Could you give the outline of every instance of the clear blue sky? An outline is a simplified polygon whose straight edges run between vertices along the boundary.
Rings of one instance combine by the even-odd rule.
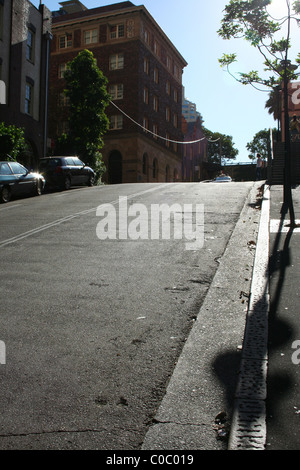
[[[251,70],[263,70],[263,61],[259,53],[243,39],[228,41],[221,39],[217,34],[223,14],[224,9],[229,0],[185,0],[146,0],[142,1],[132,0],[135,5],[144,5],[188,63],[183,75],[183,83],[186,98],[195,103],[204,120],[204,126],[214,132],[219,132],[232,136],[235,146],[239,151],[237,162],[249,162],[246,144],[251,141],[256,133],[265,128],[276,127],[276,123],[264,107],[269,94],[257,91],[250,86],[244,86],[235,81],[227,72],[221,69],[218,60],[224,53],[234,52],[238,54],[238,61],[234,66],[234,72],[247,72]],[[273,0],[271,12],[277,18],[281,18],[286,12],[286,0]],[[80,0],[88,9],[120,2],[119,0]],[[300,30],[297,26],[293,26],[292,34],[293,44],[300,43]],[[54,0],[44,0],[45,5],[52,11],[60,8],[59,2]],[[294,61],[299,51],[295,45],[289,58]],[[40,0],[31,0],[34,5],[38,7]]]

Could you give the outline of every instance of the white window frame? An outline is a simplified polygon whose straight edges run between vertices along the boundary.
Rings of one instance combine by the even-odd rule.
[[[114,100],[118,100],[123,99],[124,95],[124,88],[123,84],[115,84],[109,86],[109,93],[111,96],[113,101]]]
[[[118,54],[114,54],[109,57],[109,69],[112,70],[119,70],[124,68],[124,54],[122,53],[116,53]]]
[[[93,44],[94,44],[98,43],[98,29],[93,29],[85,31],[84,32],[84,43],[88,45]]]
[[[58,78],[60,79],[64,78],[64,73],[66,72],[67,68],[67,64],[65,63],[61,63],[60,65],[59,63],[58,70]]]
[[[116,130],[123,129],[123,115],[119,114],[118,115],[114,115],[110,116],[110,124],[109,129],[112,130]]]
[[[66,33],[63,35],[59,36],[59,49],[64,49],[72,47],[73,43],[73,38],[72,33]]]
[[[25,87],[25,113],[28,115],[32,116],[33,114],[33,102],[34,90],[34,86],[30,83],[26,82]]]
[[[34,62],[35,43],[35,34],[33,30],[29,28],[27,32],[26,51],[26,59],[31,62]]]
[[[110,30],[110,39],[117,39],[125,37],[125,27],[124,23],[119,23],[121,24],[111,25]]]

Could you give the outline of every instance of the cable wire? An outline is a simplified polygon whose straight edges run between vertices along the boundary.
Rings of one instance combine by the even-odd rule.
[[[198,143],[204,140],[208,140],[207,141],[212,143],[216,142],[220,140],[220,138],[219,138],[215,140],[211,140],[206,137],[193,141],[178,141],[169,139],[161,136],[147,129],[143,126],[137,122],[127,114],[112,101],[109,102],[126,117],[130,120],[136,125],[143,129],[146,132],[151,134],[155,137],[171,143],[175,143],[185,145]]]

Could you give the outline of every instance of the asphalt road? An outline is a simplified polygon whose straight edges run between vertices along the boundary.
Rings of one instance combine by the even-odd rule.
[[[196,318],[245,203],[254,183],[206,184],[169,184],[135,184],[75,188],[65,192],[55,192],[32,198],[18,199],[0,206],[1,296],[0,339],[6,347],[5,364],[0,364],[0,449],[76,449],[129,450],[140,449],[145,435],[164,396],[166,388],[184,344]],[[97,208],[107,203],[119,213],[119,199],[127,195],[128,208],[138,208],[132,204],[141,204],[144,217],[139,219],[144,226],[154,204],[190,204],[195,218],[196,204],[204,204],[204,245],[201,249],[187,250],[186,239],[154,239],[143,240],[123,239],[117,229],[115,240],[100,240],[96,233],[100,218]],[[136,226],[132,225],[133,233],[137,232]]]

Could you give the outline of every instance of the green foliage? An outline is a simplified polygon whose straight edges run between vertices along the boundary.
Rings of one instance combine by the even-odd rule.
[[[238,150],[234,148],[234,145],[232,136],[225,135],[218,132],[213,132],[203,127],[203,131],[205,135],[209,140],[208,145],[208,161],[212,163],[218,163],[220,164],[222,160],[235,160],[238,154]]]
[[[294,15],[287,0],[287,12],[286,17],[279,21],[274,20],[268,13],[267,8],[271,3],[271,0],[230,0],[229,4],[225,8],[225,13],[221,23],[221,27],[218,31],[219,36],[224,39],[243,38],[259,51],[263,59],[263,63],[265,67],[264,71],[269,73],[268,77],[261,76],[258,71],[251,71],[247,73],[240,73],[236,80],[245,85],[262,85],[266,87],[272,88],[281,83],[286,72],[288,80],[297,80],[297,74],[293,71],[281,65],[282,60],[287,60],[288,52],[291,46],[290,41],[290,22],[295,19],[299,25],[299,20],[296,16],[300,14],[300,0],[294,1],[293,7]],[[229,66],[238,59],[235,54],[224,54],[219,62],[222,67],[226,67],[230,74]],[[286,23],[288,32],[287,37],[279,40],[274,39],[276,35]],[[300,64],[300,53],[295,61]]]
[[[13,159],[17,160],[21,154],[26,150],[26,144],[24,136],[24,130],[13,125],[7,125],[3,122],[0,122],[0,155],[1,159],[7,159],[7,155],[10,155]]]
[[[250,160],[255,160],[257,157],[257,153],[261,154],[262,158],[266,159],[267,161],[268,157],[268,153],[270,149],[271,141],[270,133],[270,129],[264,129],[255,134],[255,135],[252,141],[246,145],[247,150],[250,152],[249,156],[248,156]],[[273,136],[276,135],[276,129],[273,129]]]
[[[109,95],[106,88],[108,82],[106,78],[98,67],[92,53],[87,50],[79,52],[78,56],[68,63],[65,74],[66,86],[65,93],[69,100],[69,111],[70,133],[71,140],[76,152],[84,162],[94,167],[99,159],[99,151],[103,145],[102,137],[106,133],[109,123],[105,110],[109,103]]]

